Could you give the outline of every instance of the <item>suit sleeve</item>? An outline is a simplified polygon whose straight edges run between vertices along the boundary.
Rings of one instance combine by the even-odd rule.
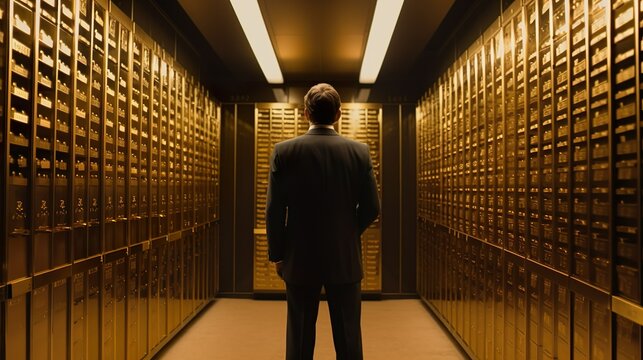
[[[283,172],[280,171],[280,160],[276,146],[272,154],[270,162],[270,172],[267,196],[266,213],[266,226],[268,245],[269,260],[273,262],[282,261],[284,256],[286,216],[287,210],[287,206],[285,194],[283,190]]]
[[[363,184],[360,188],[358,200],[357,214],[360,234],[363,233],[378,216],[380,212],[380,205],[376,181],[374,176],[372,162],[368,151],[368,147],[366,147],[366,151],[367,165],[363,181]]]

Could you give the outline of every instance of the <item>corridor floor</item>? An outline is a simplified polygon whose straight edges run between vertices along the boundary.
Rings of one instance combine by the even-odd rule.
[[[286,305],[285,301],[262,301],[243,299],[219,299],[210,306],[156,357],[160,360],[190,359],[227,360],[247,359],[268,360],[283,360],[285,352],[285,333]],[[424,307],[419,300],[363,301],[362,320],[364,358],[369,360],[460,359],[467,359]],[[315,353],[315,360],[335,360],[328,310],[326,302],[321,302],[317,326],[317,337]]]

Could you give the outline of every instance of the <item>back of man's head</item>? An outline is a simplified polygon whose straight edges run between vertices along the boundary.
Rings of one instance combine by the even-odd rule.
[[[320,83],[310,88],[310,89],[304,98],[305,109],[309,116],[309,120],[314,124],[320,124],[329,125],[334,123],[337,119],[336,115],[340,109],[341,103],[340,97],[338,93],[331,85],[324,83]]]

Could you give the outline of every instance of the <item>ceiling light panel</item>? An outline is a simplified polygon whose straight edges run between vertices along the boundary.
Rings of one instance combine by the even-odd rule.
[[[230,0],[237,17],[248,40],[255,56],[268,82],[272,84],[282,84],[284,80],[271,42],[257,0]]]
[[[375,83],[382,65],[385,56],[402,7],[404,0],[378,0],[375,9],[360,73],[359,82],[365,84],[370,84]]]

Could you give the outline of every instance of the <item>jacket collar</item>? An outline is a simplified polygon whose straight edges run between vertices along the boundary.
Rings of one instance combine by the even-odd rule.
[[[326,128],[320,127],[316,127],[318,128],[312,128],[308,130],[307,135],[323,135],[338,136],[338,133],[333,129]]]

